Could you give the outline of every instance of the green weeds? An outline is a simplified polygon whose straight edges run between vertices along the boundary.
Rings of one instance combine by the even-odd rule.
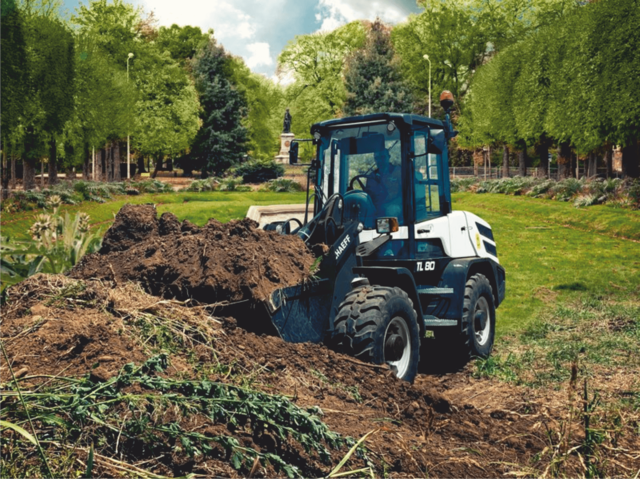
[[[640,357],[637,353],[640,349],[640,303],[629,304],[613,302],[605,298],[584,297],[570,305],[559,305],[545,316],[529,324],[517,338],[505,337],[497,341],[498,351],[487,359],[476,361],[474,374],[479,377],[495,377],[518,384],[534,387],[545,387],[570,379],[571,364],[579,364],[584,375],[594,375],[596,369],[622,367],[640,370]]]
[[[308,454],[316,454],[321,461],[328,463],[330,459],[329,448],[340,448],[345,440],[332,431],[318,418],[318,408],[302,409],[285,398],[208,380],[175,380],[162,375],[168,365],[166,354],[151,358],[139,367],[128,363],[117,376],[104,382],[87,377],[80,380],[54,382],[44,391],[23,393],[26,406],[20,409],[15,399],[16,381],[4,385],[4,401],[1,413],[17,422],[23,421],[28,410],[39,425],[40,437],[46,437],[48,442],[86,445],[95,444],[96,452],[104,456],[116,457],[136,452],[150,459],[164,454],[183,454],[189,457],[204,455],[226,459],[239,471],[249,472],[256,457],[264,465],[271,465],[277,471],[292,477],[301,475],[301,470],[286,459],[292,440]],[[236,436],[241,431],[257,439],[267,434],[277,440],[273,451],[261,452],[239,441]],[[191,425],[202,421],[225,425],[227,430],[236,434],[211,434],[194,429]],[[8,439],[3,435],[3,448],[12,440],[14,447],[26,447],[21,438]],[[69,476],[71,471],[54,471],[55,475]]]

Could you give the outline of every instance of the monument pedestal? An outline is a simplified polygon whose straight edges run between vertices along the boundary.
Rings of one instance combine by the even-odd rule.
[[[278,154],[275,158],[275,163],[285,164],[289,164],[289,154],[291,141],[296,137],[293,133],[281,133],[280,137],[281,139],[281,145],[280,150]]]

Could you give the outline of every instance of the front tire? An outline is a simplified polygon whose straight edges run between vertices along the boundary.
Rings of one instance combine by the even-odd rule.
[[[350,292],[341,304],[334,323],[333,344],[338,351],[354,356],[363,361],[378,364],[388,364],[400,379],[412,382],[417,374],[419,359],[420,339],[415,310],[411,301],[406,292],[397,287],[363,286]]]
[[[495,333],[495,307],[491,285],[488,279],[482,274],[475,274],[466,282],[463,309],[463,337],[465,344],[465,349],[470,358],[475,357],[486,358],[490,355],[493,345]]]

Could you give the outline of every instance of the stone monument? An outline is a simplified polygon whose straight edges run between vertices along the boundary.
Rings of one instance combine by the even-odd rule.
[[[289,163],[289,153],[291,141],[295,138],[295,135],[290,131],[291,127],[291,122],[292,118],[288,108],[286,108],[283,123],[283,131],[280,136],[281,141],[281,145],[280,150],[278,154],[275,158],[276,163],[287,164]]]

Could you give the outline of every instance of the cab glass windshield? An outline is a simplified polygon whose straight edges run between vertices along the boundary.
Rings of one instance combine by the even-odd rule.
[[[330,136],[322,138],[319,151],[323,166],[318,179],[318,185],[329,195],[339,192],[343,195],[352,190],[361,190],[368,194],[372,201],[378,217],[385,216],[397,217],[400,223],[404,225],[402,201],[401,146],[399,129],[392,124],[384,122],[378,122],[349,127],[348,125],[330,130]]]

